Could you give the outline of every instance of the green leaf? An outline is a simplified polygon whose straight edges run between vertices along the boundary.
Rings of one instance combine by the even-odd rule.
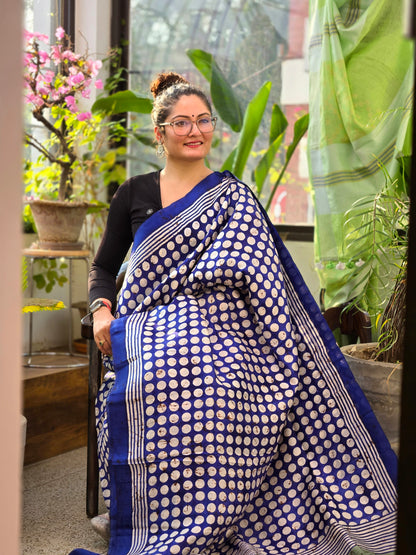
[[[278,186],[281,180],[293,154],[298,144],[308,128],[309,122],[309,114],[305,114],[295,122],[294,127],[294,135],[291,144],[287,147],[285,162],[281,171],[272,189],[271,193],[267,202],[265,206],[266,211],[268,211],[270,207],[273,198],[276,192]]]
[[[154,138],[150,137],[148,135],[136,133],[132,133],[136,140],[147,146],[153,146],[155,143]]]
[[[265,181],[272,165],[275,159],[276,155],[280,148],[284,137],[284,133],[280,134],[269,147],[261,159],[254,171],[254,179],[255,179],[257,195],[260,196],[262,192]]]
[[[242,110],[238,99],[233,90],[225,78],[215,61],[213,60],[211,86],[211,98],[216,110],[220,116],[235,132],[240,132],[243,120]]]
[[[243,125],[237,146],[237,150],[232,168],[231,170],[237,178],[242,179],[244,169],[250,153],[266,108],[272,83],[267,81],[260,88],[252,100],[248,104],[244,117]]]
[[[102,112],[116,114],[127,112],[145,113],[149,113],[152,111],[153,105],[152,101],[146,97],[140,97],[131,91],[127,90],[128,91],[120,91],[110,96],[97,99],[92,106],[92,113]]]
[[[237,150],[236,146],[230,153],[227,158],[224,162],[222,166],[221,171],[224,171],[233,167],[236,154]]]
[[[269,143],[270,145],[275,142],[275,140],[283,134],[286,130],[288,126],[288,122],[284,114],[278,104],[274,104],[272,108],[271,122],[270,127]]]
[[[198,69],[208,82],[211,82],[213,57],[211,54],[199,49],[189,49],[185,52],[197,69]]]
[[[287,149],[286,158],[289,161],[293,153],[301,139],[307,131],[309,123],[309,114],[306,114],[300,118],[295,122],[294,127],[294,136],[292,142]]]
[[[41,274],[37,274],[33,276],[33,281],[34,279],[35,283],[37,289],[41,289],[45,287],[46,283],[46,281],[43,275]]]
[[[285,132],[288,126],[288,122],[280,107],[275,103],[272,108],[272,112],[269,137],[269,147],[258,164],[254,171],[254,178],[256,185],[257,196],[260,196],[262,192],[265,181],[283,140]]]
[[[195,66],[207,80],[210,84],[210,91],[213,104],[221,119],[231,127],[234,131],[239,132],[241,129],[243,119],[241,107],[237,96],[236,96],[232,87],[225,77],[212,55],[202,50],[196,49],[189,49],[186,53]]]
[[[101,201],[99,201],[94,200],[89,202],[88,211],[87,209],[87,214],[91,214],[103,212],[101,211],[108,209],[109,205],[109,203],[99,202]]]

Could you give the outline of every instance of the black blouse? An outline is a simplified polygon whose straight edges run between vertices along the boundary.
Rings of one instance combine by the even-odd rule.
[[[137,230],[143,222],[155,212],[162,208],[160,192],[160,172],[156,171],[148,174],[132,177],[119,187],[111,202],[106,226],[103,236],[90,270],[89,277],[89,302],[91,303],[98,298],[109,299],[115,307],[116,298],[115,279],[130,248]]]

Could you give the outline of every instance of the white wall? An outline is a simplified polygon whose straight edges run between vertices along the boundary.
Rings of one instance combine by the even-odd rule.
[[[21,218],[21,193],[22,189],[21,168],[22,131],[21,59],[22,17],[20,1],[3,3],[0,21],[0,73],[2,77],[0,92],[0,165],[1,169],[0,192],[1,197],[0,210],[1,263],[2,267],[0,282],[0,429],[1,446],[0,463],[0,489],[1,493],[0,522],[1,552],[8,555],[15,555],[19,554],[20,516],[20,474],[21,470],[20,449],[20,426],[21,346]]]
[[[75,5],[76,14],[75,25],[75,47],[78,52],[84,52],[87,48],[92,58],[102,59],[108,56],[111,46],[110,42],[111,20],[111,0],[76,0]]]

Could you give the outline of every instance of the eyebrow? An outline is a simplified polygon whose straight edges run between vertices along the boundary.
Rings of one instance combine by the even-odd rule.
[[[191,119],[191,116],[187,115],[176,115],[172,117],[172,120],[178,118],[179,118]],[[210,116],[211,114],[209,112],[206,112],[199,114],[195,117],[198,118],[202,117],[200,116],[208,115]]]

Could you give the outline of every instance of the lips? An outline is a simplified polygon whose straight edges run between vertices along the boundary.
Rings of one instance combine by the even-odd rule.
[[[203,142],[199,141],[195,141],[186,143],[185,142],[185,146],[192,148],[195,148],[203,145]]]

